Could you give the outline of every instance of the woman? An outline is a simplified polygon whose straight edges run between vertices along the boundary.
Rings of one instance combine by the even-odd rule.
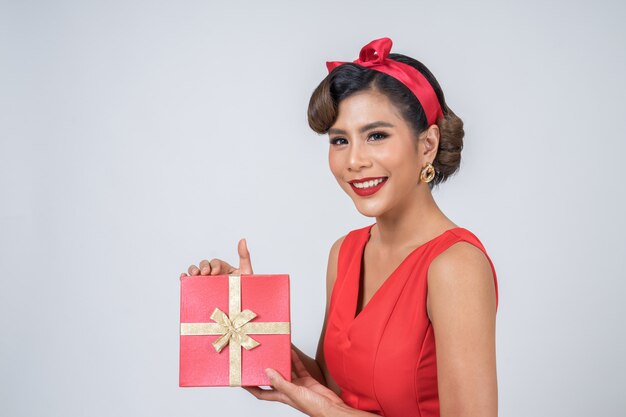
[[[374,224],[351,232],[336,241],[330,251],[327,274],[327,295],[326,314],[315,359],[292,347],[293,375],[290,383],[272,369],[267,370],[273,388],[244,387],[258,399],[283,402],[311,416],[497,416],[497,387],[495,349],[495,320],[497,305],[497,284],[495,270],[482,244],[471,232],[458,226],[445,216],[432,198],[431,187],[444,181],[458,169],[463,141],[463,122],[447,107],[441,87],[428,69],[418,61],[400,54],[389,54],[392,40],[383,37],[366,45],[354,63],[328,62],[329,74],[314,91],[308,109],[309,124],[317,133],[330,135],[329,167],[341,187],[350,197],[361,214],[377,218]],[[240,260],[239,269],[217,259],[190,266],[188,273],[210,275],[253,272],[245,239],[238,244]]]

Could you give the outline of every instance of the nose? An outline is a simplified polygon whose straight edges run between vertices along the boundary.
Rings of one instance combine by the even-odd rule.
[[[357,172],[364,168],[371,166],[371,162],[366,150],[363,145],[357,142],[353,142],[349,152],[347,169],[352,172]]]

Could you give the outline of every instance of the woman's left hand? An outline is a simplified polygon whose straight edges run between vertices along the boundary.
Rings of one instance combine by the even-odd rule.
[[[309,373],[300,359],[295,350],[291,349],[292,371],[292,381],[290,382],[283,378],[279,373],[272,369],[266,371],[273,389],[263,389],[259,387],[243,387],[257,398],[262,400],[282,402],[310,416],[324,416],[329,415],[329,411],[335,408],[342,408],[346,407],[344,402],[332,390],[321,384],[314,378]]]

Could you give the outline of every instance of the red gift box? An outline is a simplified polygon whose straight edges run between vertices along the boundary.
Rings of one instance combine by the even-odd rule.
[[[289,275],[221,275],[217,276],[181,276],[180,349],[179,387],[206,386],[250,386],[271,385],[264,370],[269,367],[279,372],[286,380],[291,381],[291,353],[289,283]]]

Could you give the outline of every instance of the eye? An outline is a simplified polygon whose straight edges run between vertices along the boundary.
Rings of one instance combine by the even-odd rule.
[[[374,141],[377,141],[382,140],[388,137],[389,135],[383,132],[375,132],[371,134],[368,139],[370,138]]]
[[[336,138],[331,138],[329,139],[329,143],[332,145],[343,145],[348,143],[348,141],[344,138],[338,137],[334,137]]]

